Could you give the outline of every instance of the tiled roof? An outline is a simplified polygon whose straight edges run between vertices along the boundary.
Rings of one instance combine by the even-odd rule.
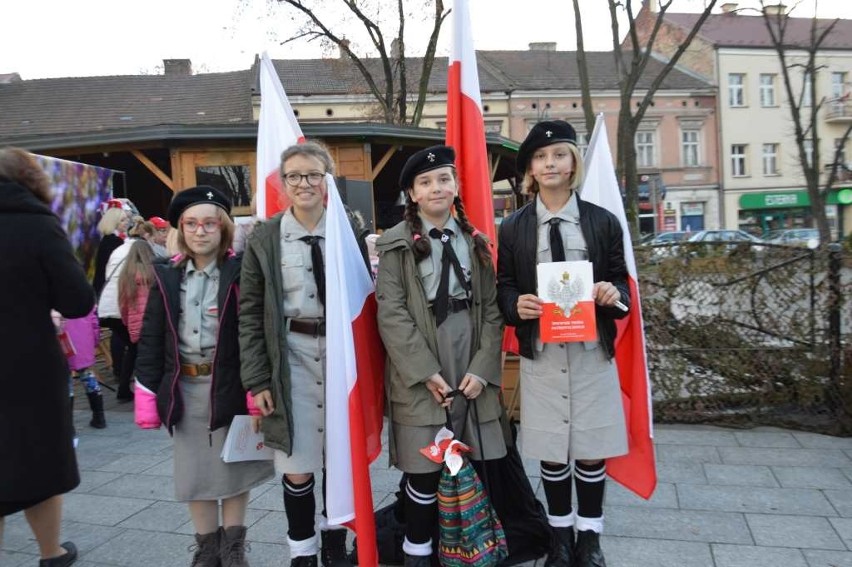
[[[28,80],[0,85],[0,139],[33,133],[46,134],[95,131],[172,124],[224,124],[249,122],[253,119],[248,87],[250,79],[248,70],[234,72],[193,75],[110,76]]]
[[[257,70],[255,66],[243,71],[190,75],[106,76],[29,80],[0,83],[0,141],[63,134],[113,132],[128,129],[166,126],[229,125],[252,124],[251,95],[257,83]],[[507,51],[478,51],[480,86],[482,93],[521,90],[580,90],[575,52]],[[335,59],[275,60],[275,66],[289,95],[335,95],[368,93],[363,77],[345,60]],[[611,53],[589,52],[590,79],[593,90],[616,90],[618,86]],[[710,88],[708,84],[674,69],[661,89],[690,90]],[[447,58],[435,58],[428,88],[431,93],[446,92]],[[413,58],[408,61],[411,92],[415,92],[423,59]],[[638,88],[645,89],[662,63],[650,61],[645,78],[641,79]],[[371,68],[378,68],[380,61],[368,58],[364,63]]]
[[[771,39],[762,16],[758,15],[732,14],[710,15],[698,34],[717,47],[752,47],[759,48],[772,47]],[[785,31],[785,43],[790,46],[803,47],[810,45],[812,18],[789,17]],[[840,19],[822,44],[822,49],[852,49],[852,20]],[[688,13],[667,13],[664,19],[687,30],[692,28],[700,15]],[[823,30],[835,20],[829,19],[817,19],[817,30]]]

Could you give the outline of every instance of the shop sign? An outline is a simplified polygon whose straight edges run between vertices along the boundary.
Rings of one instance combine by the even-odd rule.
[[[753,193],[741,195],[740,200],[740,208],[747,209],[782,208],[793,207],[805,207],[809,205],[809,199],[807,193],[803,191],[789,191],[791,192]]]
[[[698,216],[704,214],[704,202],[694,202],[692,203],[681,203],[681,214],[685,216]]]

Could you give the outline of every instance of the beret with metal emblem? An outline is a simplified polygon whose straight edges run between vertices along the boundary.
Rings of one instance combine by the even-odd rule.
[[[186,189],[175,194],[168,208],[167,215],[170,224],[175,228],[179,228],[179,220],[184,210],[192,206],[200,204],[212,204],[224,210],[230,215],[231,205],[230,199],[219,190],[211,186],[206,186],[202,185]]]
[[[521,175],[525,175],[531,156],[536,150],[556,143],[567,142],[576,146],[576,134],[575,130],[568,122],[560,120],[542,121],[534,125],[521,145],[516,156],[516,170]]]
[[[401,171],[399,181],[401,189],[408,189],[412,187],[414,179],[419,174],[439,168],[448,166],[455,167],[455,152],[452,147],[441,145],[437,145],[415,152],[405,163]]]

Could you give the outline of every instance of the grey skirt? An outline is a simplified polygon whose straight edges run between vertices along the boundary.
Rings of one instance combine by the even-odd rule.
[[[223,427],[211,432],[208,428],[210,408],[211,375],[195,377],[181,376],[179,386],[184,405],[183,417],[174,429],[174,474],[175,496],[176,501],[220,500],[241,494],[271,479],[274,472],[271,461],[252,461],[232,463],[225,463],[220,456],[229,427]]]
[[[466,374],[471,357],[473,328],[469,310],[451,313],[437,331],[439,358],[442,376],[451,388],[456,389]],[[476,400],[466,401],[462,396],[455,400],[451,407],[453,429],[458,439],[461,431],[461,441],[473,449],[469,457],[475,460],[489,460],[501,458],[507,454],[502,427],[498,419],[478,424],[478,431],[474,419],[473,403],[483,404],[485,399],[481,394]],[[433,443],[436,435],[442,426],[410,426],[393,422],[391,432],[394,436],[394,446],[396,450],[396,467],[407,473],[417,474],[438,471],[444,466],[426,458],[419,450]],[[483,408],[478,406],[479,413],[483,413]],[[496,387],[489,384],[488,388]],[[479,438],[481,432],[481,445]]]
[[[544,345],[543,351],[536,351],[534,360],[522,357],[520,362],[521,382],[521,421],[519,444],[524,457],[540,460],[567,464],[570,459],[596,460],[623,455],[628,450],[626,429],[620,387],[615,360],[607,360],[603,347],[581,343],[554,343]]]

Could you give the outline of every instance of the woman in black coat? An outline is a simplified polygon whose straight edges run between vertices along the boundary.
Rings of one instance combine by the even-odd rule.
[[[76,487],[80,481],[73,445],[72,412],[69,395],[69,370],[66,358],[58,342],[49,311],[53,308],[67,318],[83,317],[93,309],[94,293],[55,214],[50,210],[51,190],[48,178],[30,155],[19,149],[0,149],[0,308],[0,360],[4,368],[0,375],[0,537],[4,516],[23,510],[39,544],[43,567],[69,566],[76,559],[76,548],[69,542],[59,544],[62,495]]]

